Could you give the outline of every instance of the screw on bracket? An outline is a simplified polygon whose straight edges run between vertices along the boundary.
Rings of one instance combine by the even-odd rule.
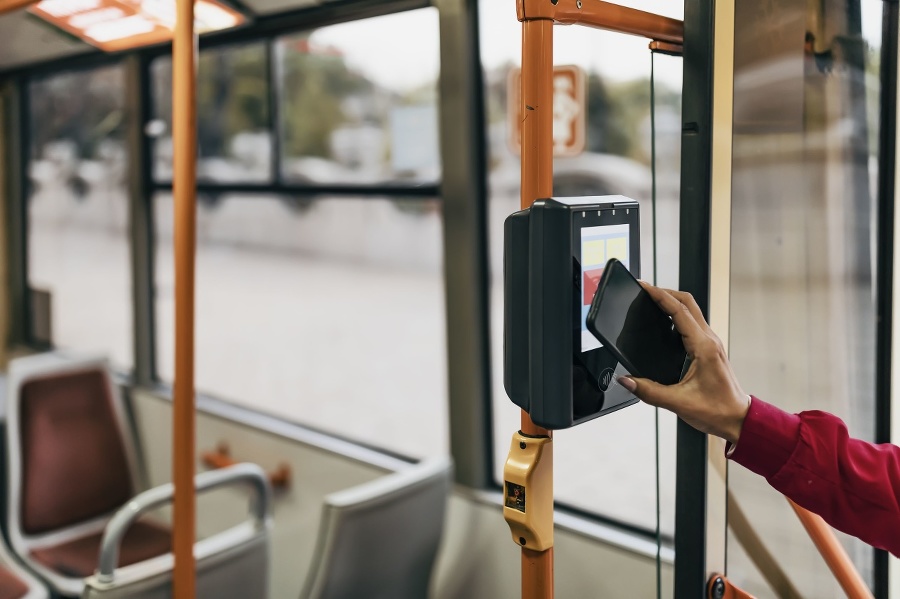
[[[720,577],[717,577],[713,583],[711,591],[711,595],[712,599],[722,599],[725,597],[726,587],[724,580]]]

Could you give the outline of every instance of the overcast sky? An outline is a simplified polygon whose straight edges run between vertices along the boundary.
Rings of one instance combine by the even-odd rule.
[[[330,27],[318,31],[313,39],[319,43],[335,46],[343,52],[349,64],[384,86],[399,91],[404,91],[436,78],[439,64],[438,9],[429,8]],[[618,81],[649,76],[650,57],[645,39],[575,26],[554,28],[554,58],[556,64],[575,64]],[[516,19],[514,0],[480,0],[482,63],[489,69],[510,61],[518,63],[521,50],[521,25]],[[863,32],[867,40],[878,42],[880,38],[882,0],[862,0]],[[683,3],[664,0],[619,0],[622,4],[679,19],[683,18]],[[662,57],[657,64],[657,79],[673,87],[680,87],[681,71],[680,59]]]

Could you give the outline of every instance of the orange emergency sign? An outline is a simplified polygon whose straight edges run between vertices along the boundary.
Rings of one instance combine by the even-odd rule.
[[[586,111],[585,74],[578,66],[572,65],[554,66],[553,75],[553,156],[558,157],[575,156],[584,151],[586,140]],[[508,84],[509,144],[514,153],[519,154],[521,146],[521,123],[523,119],[520,100],[521,78],[521,69],[513,69],[510,73]]]

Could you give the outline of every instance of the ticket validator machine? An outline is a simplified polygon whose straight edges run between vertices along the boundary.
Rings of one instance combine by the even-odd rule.
[[[586,329],[586,317],[606,262],[613,257],[623,262],[637,278],[640,274],[639,215],[638,202],[621,196],[538,199],[531,207],[508,216],[505,225],[504,266],[504,384],[511,401],[526,411],[536,425],[549,429],[566,429],[636,403],[638,399],[616,382],[617,377],[627,373],[612,354]],[[504,472],[504,514],[516,543],[539,552],[552,546],[552,514],[552,469],[540,467],[542,462],[551,463],[552,441],[547,437],[529,437],[521,432],[515,433]]]

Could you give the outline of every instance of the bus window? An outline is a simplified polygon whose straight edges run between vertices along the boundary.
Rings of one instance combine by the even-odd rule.
[[[440,203],[434,200],[394,200],[370,198],[309,199],[233,194],[198,212],[196,335],[196,386],[201,392],[410,457],[439,455],[447,452],[446,336],[445,332]],[[154,201],[156,219],[157,355],[160,378],[173,381],[173,315],[172,196],[159,194]]]
[[[200,53],[198,64],[197,93],[198,113],[198,180],[202,182],[229,183],[268,182],[272,180],[272,142],[269,124],[269,109],[266,46],[262,43],[214,48]],[[151,65],[156,119],[149,128],[154,138],[154,178],[158,181],[171,181],[172,157],[171,115],[172,95],[172,62],[170,57],[161,57]]]
[[[554,194],[559,196],[622,194],[641,202],[641,246],[642,278],[654,280],[654,256],[658,257],[657,282],[667,286],[678,285],[678,229],[680,166],[680,126],[681,58],[657,56],[655,76],[657,164],[657,230],[654,238],[651,165],[650,78],[651,57],[644,39],[602,31],[577,28],[558,28],[553,38],[556,65],[576,64],[585,74],[587,90],[586,149],[578,156],[554,159]],[[574,428],[554,433],[556,501],[650,533],[657,526],[655,410],[640,404]],[[500,481],[511,435],[519,426],[519,412],[506,396],[503,386],[502,324],[503,320],[502,259],[503,220],[519,207],[519,155],[511,150],[507,90],[510,70],[519,64],[521,26],[494,2],[480,2],[482,60],[488,85],[486,96],[489,137],[489,225],[492,284],[493,409],[495,478]],[[661,476],[661,531],[668,536],[674,533],[674,500],[675,418],[660,412]]]
[[[30,288],[50,293],[51,341],[56,347],[107,354],[117,367],[129,369],[133,366],[131,276],[128,242],[128,204],[126,182],[129,160],[124,137],[124,73],[119,65],[65,73],[31,81],[27,87],[30,116],[27,217],[28,223],[28,276]]]
[[[332,26],[280,39],[277,44],[280,84],[281,169],[285,180],[296,182],[363,183],[397,180],[434,182],[440,178],[440,157],[438,139],[437,81],[439,62],[438,14],[436,9],[428,8]]]
[[[200,171],[212,185],[198,193],[197,304],[197,389],[202,392],[415,459],[448,452],[447,389],[441,204],[436,197],[390,198],[372,184],[403,181],[438,183],[440,158],[437,141],[436,86],[439,63],[437,10],[425,9],[341,24],[269,41],[274,64],[269,68],[265,43],[210,49],[200,53]],[[161,183],[153,200],[156,225],[156,349],[158,377],[167,382],[173,378],[172,231],[172,195]],[[170,60],[159,58],[153,66],[157,84],[157,131],[167,130]],[[307,188],[322,184],[360,186],[360,196],[307,195]],[[231,193],[228,186],[270,180],[275,191]],[[157,140],[157,181],[172,175],[162,171],[164,135]],[[275,115],[267,101],[270,88],[275,95]],[[275,136],[265,127],[276,121]]]

